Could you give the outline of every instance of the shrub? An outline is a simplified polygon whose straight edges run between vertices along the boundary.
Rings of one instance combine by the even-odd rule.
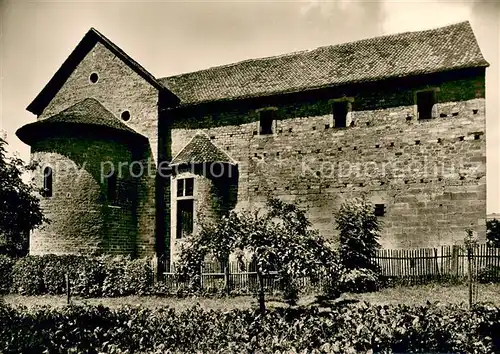
[[[50,294],[63,294],[66,290],[66,275],[69,276],[70,281],[74,279],[77,274],[77,269],[82,261],[83,261],[81,256],[71,255],[56,255],[51,254],[42,256],[43,268],[43,282],[45,291]]]
[[[378,242],[380,235],[381,227],[381,223],[374,214],[374,206],[365,199],[356,198],[347,201],[342,204],[336,216],[337,229],[339,230],[340,235],[339,239],[340,243],[340,260],[343,267],[347,269],[370,269],[374,271],[378,271],[377,265],[373,264],[371,260],[380,246]]]
[[[100,297],[102,294],[102,289],[105,275],[103,263],[98,258],[92,257],[81,257],[76,268],[76,270],[71,280],[71,290],[73,294],[83,297]]]
[[[361,293],[375,291],[380,288],[380,283],[379,279],[378,274],[373,271],[369,269],[352,269],[348,270],[341,271],[340,281],[340,289],[344,292]]]
[[[500,266],[488,265],[487,266],[479,270],[478,273],[477,278],[480,283],[484,283],[495,282],[500,280]]]
[[[12,270],[14,262],[11,258],[5,255],[0,255],[0,294],[8,293],[12,284]]]
[[[500,220],[494,219],[492,220],[488,220],[486,223],[486,229],[487,227],[486,235],[487,241],[490,246],[496,247],[500,247]]]
[[[123,293],[128,295],[129,294],[133,294],[142,295],[150,293],[152,289],[154,281],[153,270],[150,262],[146,259],[136,259],[129,261],[125,262],[125,264],[122,282]]]
[[[121,296],[125,294],[126,284],[123,283],[125,272],[125,263],[130,261],[130,258],[122,256],[110,256],[102,256],[101,259],[103,265],[104,273],[104,280],[102,284],[102,295],[112,297],[117,296]]]
[[[38,295],[44,293],[43,274],[43,260],[41,256],[29,256],[19,259],[14,265],[12,271],[12,292],[24,295]]]
[[[370,352],[385,353],[427,352],[458,353],[494,353],[500,351],[500,309],[496,307],[476,306],[470,311],[464,307],[455,305],[439,306],[429,304],[425,306],[371,306],[366,304],[332,307],[328,313],[317,308],[282,308],[270,309],[265,316],[259,316],[252,310],[210,311],[195,307],[180,312],[168,308],[153,310],[136,307],[124,307],[114,310],[98,306],[70,306],[62,308],[43,308],[27,312],[24,308],[12,308],[0,305],[0,353],[47,352],[54,353],[197,353],[366,353]]]
[[[104,256],[98,257],[67,255],[46,255],[42,256],[29,256],[19,259],[12,268],[13,281],[11,288],[13,292],[27,295],[56,294],[64,294],[66,290],[66,273],[70,278],[71,294],[83,297],[138,295],[150,293],[153,285],[153,271],[148,260],[142,259],[132,260],[128,257],[120,256]]]

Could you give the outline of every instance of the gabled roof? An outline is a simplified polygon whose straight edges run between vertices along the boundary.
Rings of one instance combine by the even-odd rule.
[[[95,29],[91,28],[86,34],[50,80],[33,101],[28,105],[27,110],[37,115],[41,114],[50,101],[63,85],[71,74],[76,68],[83,58],[90,52],[97,42],[101,43],[109,50],[123,61],[127,65],[154,87],[160,91],[165,93],[172,105],[180,103],[178,97],[167,89],[151,74],[122,50],[107,38]]]
[[[171,165],[192,164],[198,164],[218,162],[235,165],[236,163],[231,157],[222,150],[213,144],[209,137],[205,134],[199,131],[172,160]]]
[[[102,130],[103,128],[134,136],[137,138],[147,139],[146,138],[130,128],[116,117],[94,98],[87,98],[48,118],[42,119],[19,128],[16,134],[22,141],[28,144],[39,137],[49,134],[54,127],[69,126],[82,130],[87,129],[92,126]]]
[[[409,32],[383,36],[283,55],[249,60],[199,71],[158,79],[162,84],[181,98],[181,103],[185,105],[214,101],[221,101],[296,92],[340,85],[425,74],[474,67],[485,67],[489,65],[482,55],[469,22],[462,22],[444,27],[415,32]]]

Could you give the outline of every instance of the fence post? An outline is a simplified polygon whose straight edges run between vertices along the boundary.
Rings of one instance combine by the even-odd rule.
[[[225,286],[227,295],[230,295],[231,288],[230,279],[230,270],[228,265],[226,265],[224,269],[225,279]]]
[[[439,267],[438,256],[438,252],[437,248],[434,248],[435,268],[436,266],[436,277],[439,281],[441,273]]]
[[[151,266],[153,274],[154,280],[155,285],[158,281],[158,270],[159,272],[158,265],[158,256],[153,256],[151,260]]]
[[[203,265],[200,265],[200,287],[202,291],[203,289]]]
[[[65,277],[66,286],[67,304],[69,305],[71,301],[70,295],[71,297],[70,290],[70,285],[69,274],[70,273],[66,272]]]

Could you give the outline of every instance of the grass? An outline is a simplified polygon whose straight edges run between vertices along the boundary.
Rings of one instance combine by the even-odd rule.
[[[416,305],[423,305],[428,301],[443,304],[468,304],[468,285],[453,285],[429,284],[419,286],[387,288],[377,292],[361,294],[343,294],[341,299],[364,301],[377,305],[395,305],[399,304]],[[72,298],[72,304],[89,304],[94,305],[101,304],[107,307],[115,308],[125,305],[137,306],[141,305],[152,309],[167,306],[180,311],[198,305],[203,309],[224,310],[256,308],[258,307],[255,297],[243,296],[224,298],[208,298],[192,297],[184,298],[149,296],[129,296],[117,298],[102,298],[84,299]],[[24,306],[31,308],[42,306],[61,307],[66,306],[66,297],[53,295],[35,296],[6,295],[3,301],[13,306]],[[489,302],[500,307],[500,284],[477,284],[477,302]],[[266,302],[267,308],[288,306],[277,298],[268,296]],[[301,297],[299,305],[311,305],[316,299],[314,294]]]

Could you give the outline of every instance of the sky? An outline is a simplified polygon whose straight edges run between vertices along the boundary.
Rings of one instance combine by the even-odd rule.
[[[405,1],[401,0],[341,1],[209,1],[190,2],[158,1],[70,1],[0,0],[0,130],[6,131],[10,150],[25,160],[29,160],[29,148],[15,136],[16,129],[37,118],[25,109],[45,85],[89,29],[94,27],[115,43],[156,77],[168,76],[247,59],[275,55],[393,33],[438,27],[466,20],[470,21],[485,59],[490,63],[486,78],[487,108],[487,213],[500,213],[500,111],[499,107],[500,57],[500,0],[480,1]]]

